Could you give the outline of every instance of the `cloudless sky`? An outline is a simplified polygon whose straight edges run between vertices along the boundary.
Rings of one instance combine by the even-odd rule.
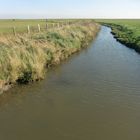
[[[140,0],[0,0],[0,18],[140,18]]]

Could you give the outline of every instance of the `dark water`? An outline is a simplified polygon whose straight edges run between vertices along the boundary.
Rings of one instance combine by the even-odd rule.
[[[0,96],[0,140],[140,140],[140,55],[117,42],[110,33],[110,29],[103,26],[97,38],[89,48],[84,50],[80,53],[71,57],[69,60],[56,68],[51,69],[48,73],[46,79],[40,82],[25,86],[18,86]]]

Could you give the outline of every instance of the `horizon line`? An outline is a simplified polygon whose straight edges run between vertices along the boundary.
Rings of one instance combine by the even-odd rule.
[[[117,19],[121,19],[119,20],[123,19],[127,19],[125,20],[130,19],[135,19],[139,20],[140,18],[87,18],[83,17],[85,18],[78,17],[80,18],[76,17],[78,18],[72,17],[74,18],[0,18],[0,20],[31,20],[29,19],[36,20],[41,20],[52,19],[56,20],[54,19],[58,20],[56,19],[94,19],[92,20],[97,19],[105,19],[103,20],[111,19],[115,19],[113,20]]]

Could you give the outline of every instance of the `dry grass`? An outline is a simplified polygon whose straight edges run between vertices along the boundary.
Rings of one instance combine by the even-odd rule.
[[[15,37],[13,36],[1,37],[0,40],[0,89],[5,85],[7,85],[12,84],[17,82],[22,83],[26,83],[42,79],[44,76],[46,68],[60,63],[63,60],[67,58],[72,54],[79,50],[83,47],[87,46],[88,42],[94,38],[99,29],[99,26],[92,22],[91,23],[87,23],[87,21],[82,21],[74,25],[68,26],[67,26],[63,28],[54,30],[50,29],[48,32],[44,32],[35,34],[27,35],[22,35],[24,36],[19,35]]]

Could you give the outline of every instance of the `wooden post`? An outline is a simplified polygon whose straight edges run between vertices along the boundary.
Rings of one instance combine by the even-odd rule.
[[[30,34],[30,26],[28,24],[27,29],[28,34]]]
[[[55,23],[53,23],[54,29],[55,27]]]
[[[48,22],[47,26],[48,24],[48,30],[50,28],[50,24]]]
[[[16,29],[17,28],[13,27],[13,32],[16,37]]]
[[[38,32],[42,31],[41,30],[40,24],[38,24]]]
[[[56,24],[52,23],[54,29],[55,26],[55,25]]]
[[[57,25],[58,29],[60,27],[58,22]]]
[[[48,29],[48,24],[46,22],[46,29]]]

